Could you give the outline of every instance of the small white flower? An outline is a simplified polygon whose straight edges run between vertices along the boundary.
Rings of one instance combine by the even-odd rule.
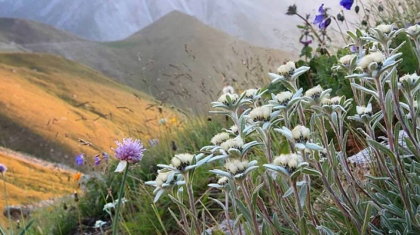
[[[302,158],[299,155],[295,154],[281,154],[281,155],[275,158],[273,162],[274,165],[286,167],[289,171],[290,172],[297,168],[298,165],[302,162]]]
[[[341,64],[345,65],[349,65],[350,63],[356,55],[352,54],[348,55],[346,55],[340,58],[339,61]]]
[[[404,81],[408,82],[410,86],[417,82],[417,81],[419,78],[419,76],[415,73],[413,74],[407,74],[403,76],[400,79],[399,77],[399,82],[402,83],[404,83]]]
[[[419,33],[420,33],[420,25],[416,24],[412,26],[411,26],[406,29],[406,31],[408,34],[415,35]]]
[[[163,184],[168,180],[168,177],[171,172],[169,171],[165,171],[159,170],[158,173],[158,175],[155,180],[157,186],[161,188],[162,188]]]
[[[216,134],[211,140],[211,143],[214,145],[219,145],[225,141],[229,139],[229,134],[225,132],[221,132],[223,133]]]
[[[360,60],[358,65],[363,69],[367,69],[369,65],[373,62],[375,62],[379,64],[382,64],[385,58],[383,54],[380,52],[375,52],[370,54],[369,54],[365,56]]]
[[[160,119],[158,123],[159,125],[163,125],[167,123],[169,121],[165,118],[161,118],[163,119]]]
[[[230,94],[234,94],[235,92],[234,88],[231,86],[228,85],[226,86],[222,89],[223,94],[229,93]]]
[[[238,133],[238,131],[239,131],[237,126],[235,125],[234,125],[230,127],[231,132],[234,133]]]
[[[186,167],[192,164],[193,158],[194,160],[194,155],[186,153],[182,154],[178,154],[174,156],[171,160],[171,165],[172,163],[173,167],[177,168],[177,169],[182,171]]]
[[[332,103],[331,99],[327,98],[323,98],[321,101],[321,105],[331,105]]]
[[[109,212],[111,212],[109,211],[113,208],[115,208],[115,207],[114,203],[108,203],[104,205],[103,210]]]
[[[230,148],[241,149],[242,149],[243,145],[244,144],[242,139],[238,136],[238,137],[230,139],[227,140],[220,145],[220,146],[224,151],[228,151]]]
[[[233,175],[239,174],[244,172],[248,167],[249,161],[248,163],[248,160],[241,161],[236,159],[232,161],[226,163],[226,169]]]
[[[382,24],[380,25],[379,25],[374,29],[377,29],[384,33],[390,33],[392,30],[392,25],[388,25]]]
[[[298,125],[292,130],[292,135],[296,142],[301,143],[301,142],[305,142],[309,139],[310,135],[310,130],[304,126]]]
[[[220,178],[217,183],[218,184],[223,186],[227,184],[229,179],[225,176],[224,176]]]
[[[97,220],[95,223],[94,228],[100,228],[107,223],[101,220]]]
[[[306,97],[309,97],[313,99],[318,99],[323,91],[322,87],[319,85],[317,86],[312,88],[306,91],[305,94]]]
[[[285,64],[280,66],[277,70],[279,74],[285,76],[285,75],[289,75],[293,74],[294,70],[296,69],[295,64],[294,62],[290,61]]]
[[[371,115],[372,113],[372,106],[370,102],[367,107],[363,106],[356,106],[356,111],[358,115]]]
[[[244,90],[245,96],[246,98],[250,98],[252,99],[254,97],[258,90],[256,89],[249,89],[245,91]]]
[[[262,107],[257,107],[252,110],[249,114],[250,118],[255,122],[260,121],[268,121],[270,120],[270,116],[272,109],[272,107],[268,106],[260,106]]]
[[[332,98],[331,97],[331,101],[333,105],[337,105],[340,104],[342,97],[338,96],[336,96]]]
[[[235,103],[239,98],[238,94],[232,94],[226,93],[224,94],[223,94],[219,97],[218,102],[220,102],[226,105],[229,105],[229,103],[227,99],[227,97],[228,95],[232,103]]]
[[[287,105],[288,101],[289,102],[293,95],[292,92],[288,91],[284,91],[286,92],[282,92],[276,95],[276,98],[279,103],[283,105]]]

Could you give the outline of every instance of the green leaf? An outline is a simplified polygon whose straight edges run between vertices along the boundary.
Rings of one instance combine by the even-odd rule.
[[[361,235],[365,235],[368,229],[368,225],[370,221],[371,211],[372,213],[372,207],[370,203],[368,203],[365,211],[364,219],[363,224],[361,230]]]
[[[321,176],[321,173],[318,171],[314,169],[309,168],[305,168],[301,171],[304,173],[310,175],[317,176]]]
[[[306,219],[307,218],[304,217],[300,218],[299,223],[299,225],[300,235],[307,235],[308,233],[308,231]]]
[[[235,198],[235,199],[237,206],[237,207],[241,213],[245,218],[248,222],[248,223],[253,224],[251,215],[246,206],[244,205],[242,201],[237,198]]]
[[[351,86],[359,90],[369,94],[373,96],[374,97],[378,100],[378,93],[377,95],[376,91],[371,90],[367,88],[356,83],[351,83]]]

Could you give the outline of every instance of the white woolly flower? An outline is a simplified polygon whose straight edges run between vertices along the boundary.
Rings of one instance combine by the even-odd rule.
[[[234,94],[235,92],[234,88],[233,87],[228,85],[229,86],[225,86],[222,90],[223,94],[229,93],[230,94]]]
[[[239,174],[244,172],[248,167],[249,162],[246,160],[242,161],[235,159],[235,160],[228,162],[227,162],[225,166],[228,171],[229,172],[233,175]]]
[[[407,74],[399,78],[399,82],[403,84],[405,80],[409,85],[412,85],[418,81],[419,77],[416,73],[413,74]]]
[[[217,183],[218,184],[223,186],[227,184],[229,179],[230,178],[228,178],[225,176],[224,176],[220,178]]]
[[[224,132],[217,134],[211,139],[211,143],[214,145],[219,145],[230,138],[228,133]]]
[[[322,87],[319,85],[317,86],[312,88],[306,91],[305,94],[306,97],[311,97],[309,98],[315,99],[319,98],[321,94],[323,91]]]
[[[235,133],[239,133],[237,132],[239,131],[237,126],[235,125],[234,125],[230,127],[231,132]]]
[[[296,169],[298,165],[302,162],[302,158],[299,155],[295,154],[281,154],[281,155],[275,158],[273,162],[274,166],[275,165],[286,167],[291,173],[294,169]]]
[[[366,106],[356,106],[356,111],[358,115],[362,115],[366,114],[367,115],[371,115],[372,113],[372,106],[370,102],[368,105],[369,106],[364,107]]]
[[[323,98],[320,103],[322,104],[320,105],[331,105],[332,103],[331,99],[327,98]]]
[[[228,151],[230,148],[241,149],[242,149],[243,145],[244,144],[242,139],[240,137],[236,137],[236,138],[229,139],[222,143],[220,146],[224,151]]]
[[[382,24],[380,25],[379,25],[374,29],[377,29],[384,33],[390,33],[392,30],[392,25],[388,25]]]
[[[262,107],[257,107],[252,110],[249,114],[250,117],[254,122],[259,121],[268,121],[270,120],[270,116],[272,109],[272,107],[268,106],[260,106]]]
[[[282,92],[276,95],[276,98],[279,103],[283,105],[287,105],[288,101],[289,102],[293,95],[292,92],[288,91],[284,91],[286,92]]]
[[[342,97],[338,96],[334,96],[336,97],[331,98],[331,103],[334,105],[339,105],[341,101]]]
[[[168,177],[171,172],[169,171],[165,171],[159,170],[158,173],[158,175],[155,180],[157,186],[161,188],[162,188],[163,183],[167,183],[166,182],[168,179]]]
[[[194,155],[186,153],[184,154],[178,154],[174,156],[171,160],[171,165],[172,163],[173,167],[177,168],[177,169],[182,171],[186,167],[192,164],[192,163],[194,156]]]
[[[350,55],[346,55],[340,58],[339,61],[341,64],[345,65],[349,65],[350,63],[356,55],[352,54]]]
[[[415,25],[408,27],[406,30],[407,33],[413,35],[420,33],[420,25],[416,24]]]
[[[292,74],[296,68],[295,65],[295,63],[291,61],[287,62],[286,64],[279,66],[277,70],[280,75],[284,75],[283,76]]]
[[[258,90],[256,89],[249,89],[245,91],[244,90],[245,96],[246,98],[250,98],[252,99],[254,97]]]
[[[229,105],[229,103],[227,99],[228,95],[232,103],[235,103],[239,98],[238,94],[234,94],[226,93],[224,94],[223,94],[219,97],[218,102],[220,102],[226,105]]]
[[[375,52],[365,56],[360,60],[358,65],[363,69],[367,69],[368,67],[372,62],[381,63],[383,62],[385,58],[383,54],[380,52]]]
[[[301,142],[305,142],[309,139],[310,135],[310,130],[304,126],[298,125],[292,130],[292,135],[296,142],[301,143]]]

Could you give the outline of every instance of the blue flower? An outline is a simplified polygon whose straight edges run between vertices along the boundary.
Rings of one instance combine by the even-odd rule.
[[[319,14],[315,16],[315,18],[313,24],[318,24],[318,27],[322,30],[327,28],[331,22],[331,20],[326,11],[326,9],[324,9],[324,4],[323,4],[319,7],[318,12]]]
[[[7,169],[6,165],[5,165],[1,163],[0,164],[0,173],[2,174],[6,172],[7,170]]]
[[[94,158],[95,166],[98,166],[100,164],[101,160],[99,157],[99,155],[96,155]]]
[[[75,159],[76,160],[76,164],[79,166],[83,165],[85,161],[84,156],[83,154],[79,154]]]
[[[159,143],[157,139],[151,139],[150,138],[149,143],[151,147],[158,145],[158,143]]]
[[[103,160],[104,158],[107,163],[109,159],[109,158],[108,154],[104,152],[102,154]]]
[[[315,16],[315,20],[314,20],[313,24],[320,24],[326,17],[326,13],[324,7],[323,9],[324,4],[323,4],[319,7],[318,12],[319,14]]]
[[[340,3],[340,5],[344,7],[345,9],[350,10],[354,2],[354,0],[341,0]]]

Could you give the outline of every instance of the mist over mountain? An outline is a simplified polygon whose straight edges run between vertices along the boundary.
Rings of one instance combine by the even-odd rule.
[[[299,50],[298,41],[299,30],[295,26],[302,23],[299,18],[285,15],[288,5],[297,4],[299,12],[303,15],[308,13],[314,16],[319,6],[323,3],[330,8],[332,14],[336,14],[342,9],[339,5],[339,1],[323,0],[304,1],[300,0],[283,0],[279,1],[269,0],[168,0],[131,0],[117,1],[91,0],[87,1],[83,0],[0,0],[0,16],[5,17],[24,18],[42,22],[73,33],[84,38],[101,41],[111,41],[123,39],[154,22],[170,12],[176,10],[195,17],[204,23],[219,29],[227,33],[238,37],[252,44],[264,47],[285,49],[289,51]],[[346,13],[346,19],[355,18],[350,13]]]

